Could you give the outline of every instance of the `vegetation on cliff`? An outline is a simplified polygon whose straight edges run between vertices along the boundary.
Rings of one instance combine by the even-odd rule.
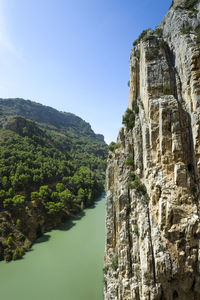
[[[8,260],[20,258],[38,235],[47,230],[54,227],[68,217],[79,211],[84,207],[92,205],[95,199],[100,196],[104,188],[105,171],[106,165],[107,147],[101,136],[94,133],[89,124],[73,114],[59,112],[54,109],[33,102],[20,99],[2,100],[0,102],[0,207],[1,211],[0,218],[0,257]]]

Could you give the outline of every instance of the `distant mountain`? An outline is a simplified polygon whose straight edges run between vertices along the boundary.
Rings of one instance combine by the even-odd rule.
[[[31,245],[38,235],[56,226],[65,219],[72,216],[86,206],[91,206],[96,198],[100,196],[104,189],[107,149],[103,136],[93,132],[90,125],[74,114],[60,112],[52,108],[28,100],[18,99],[0,99],[0,258],[8,260],[20,258]]]
[[[96,135],[91,128],[90,124],[86,122],[79,117],[74,114],[67,112],[60,112],[53,108],[28,100],[21,99],[17,98],[18,99],[0,99],[0,117],[2,116],[19,115],[31,120],[38,122],[42,126],[47,129],[51,130],[55,129],[66,134],[76,133],[76,134],[84,136],[89,136],[98,138],[102,141],[102,135]]]

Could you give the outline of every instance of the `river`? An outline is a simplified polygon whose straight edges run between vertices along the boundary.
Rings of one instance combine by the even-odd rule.
[[[60,228],[44,234],[34,245],[31,250],[26,254],[22,260],[15,261],[8,263],[0,262],[0,298],[4,300],[103,300],[103,262],[105,234],[105,197],[103,196],[95,203],[95,207],[84,210],[84,216],[80,216],[73,220],[65,223]]]

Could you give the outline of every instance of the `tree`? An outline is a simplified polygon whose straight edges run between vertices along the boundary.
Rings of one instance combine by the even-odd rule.
[[[36,192],[31,192],[31,201],[36,201],[40,199],[41,199],[40,193]]]
[[[63,203],[59,202],[58,203],[52,202],[47,202],[45,205],[45,209],[46,209],[48,214],[57,214],[63,211],[64,207]]]
[[[62,201],[63,205],[67,207],[68,206],[72,203],[73,199],[73,196],[71,192],[67,189],[66,188],[63,192],[59,193],[60,200]]]
[[[64,191],[65,189],[65,187],[63,183],[57,183],[56,187],[56,191],[60,193]]]
[[[46,185],[40,187],[40,191],[39,193],[42,199],[42,200],[46,201],[50,200],[51,193],[51,189],[48,189],[50,188]]]

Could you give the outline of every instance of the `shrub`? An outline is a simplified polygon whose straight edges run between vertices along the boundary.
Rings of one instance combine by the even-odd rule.
[[[181,33],[184,34],[189,34],[193,29],[191,25],[188,25],[181,28]]]
[[[127,84],[128,86],[129,88],[130,86],[130,79]]]
[[[109,266],[104,266],[103,271],[104,274],[107,274],[109,268],[107,267]]]
[[[132,190],[133,188],[134,190],[134,187],[133,182],[128,182],[128,188]]]
[[[9,231],[9,227],[8,222],[2,222],[0,226],[0,230],[2,235],[4,236],[7,235]]]
[[[171,92],[170,85],[171,84],[167,83],[163,86],[163,94],[165,95],[169,95]]]
[[[4,257],[7,263],[8,262],[12,260],[12,251],[8,248],[7,247],[4,251]]]
[[[109,145],[108,147],[110,151],[114,152],[117,148],[119,148],[120,145],[119,144],[112,141]]]
[[[25,252],[23,248],[18,248],[14,251],[13,256],[13,260],[16,260],[22,258],[25,253]]]
[[[150,48],[152,49],[148,49],[146,53],[146,58],[149,62],[150,61],[154,59],[158,56],[159,52],[159,48]]]
[[[129,109],[127,109],[123,117],[122,123],[125,125],[126,125],[127,129],[129,130],[133,128],[135,124],[135,117],[133,111]]]
[[[19,231],[22,227],[22,223],[20,219],[17,219],[16,223],[16,227]]]
[[[147,191],[145,185],[141,183],[141,182],[140,180],[137,176],[133,182],[133,188],[138,192],[143,195],[145,195]]]
[[[11,236],[9,236],[7,240],[7,243],[10,247],[12,245],[13,241],[13,237]]]
[[[135,104],[133,105],[133,109],[136,115],[137,114],[139,113],[139,108],[137,104]]]
[[[140,58],[140,50],[137,50],[136,52],[136,56],[139,60]]]
[[[129,175],[129,179],[130,181],[134,181],[136,177],[136,176],[132,171]]]
[[[200,44],[200,26],[198,26],[195,31],[196,36],[195,40],[197,44]]]
[[[133,46],[136,46],[140,41],[142,39],[147,35],[148,31],[149,30],[151,29],[145,29],[147,30],[143,30],[139,37],[138,36],[138,40],[137,38],[133,43]]]
[[[118,267],[118,255],[114,255],[116,256],[113,256],[112,261],[112,266],[113,270],[115,270],[116,271]]]
[[[126,166],[130,166],[130,167],[134,166],[134,160],[130,157],[129,156],[126,160]]]
[[[126,210],[128,214],[130,213],[131,209],[131,204],[127,204],[126,206]]]
[[[150,198],[148,194],[146,193],[144,196],[144,197],[147,203],[148,202],[150,201]]]
[[[196,4],[198,0],[187,0],[185,4],[185,9],[192,9],[195,4]]]
[[[156,30],[155,31],[159,38],[160,37],[161,38],[163,34],[163,30],[160,28],[156,28]]]
[[[24,241],[25,239],[25,238],[24,234],[20,233],[18,236],[18,240],[20,241]]]
[[[134,233],[137,235],[139,235],[138,226],[136,223],[134,226]]]

